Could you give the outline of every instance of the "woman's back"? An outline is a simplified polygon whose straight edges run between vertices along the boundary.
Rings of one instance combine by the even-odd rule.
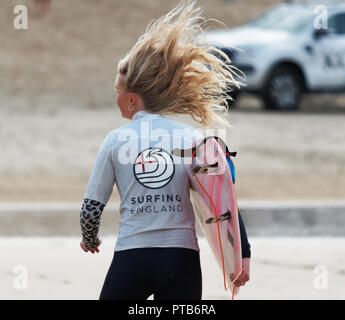
[[[137,112],[133,117],[131,123],[109,133],[102,144],[91,175],[84,198],[95,199],[106,205],[108,201],[115,181],[121,198],[120,210],[121,218],[116,251],[134,248],[155,246],[160,247],[174,247],[178,246],[199,250],[196,235],[194,213],[189,194],[190,183],[188,179],[189,161],[181,161],[182,158],[174,156],[171,151],[175,148],[189,148],[195,138],[201,135],[195,128],[179,122],[170,120],[163,116],[142,110]]]

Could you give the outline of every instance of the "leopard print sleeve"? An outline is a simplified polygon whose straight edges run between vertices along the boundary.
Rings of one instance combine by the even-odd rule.
[[[105,205],[98,201],[89,199],[84,197],[84,201],[80,213],[80,223],[83,241],[85,245],[85,247],[89,250],[96,248],[99,242],[98,235],[99,228],[100,224],[101,215]]]

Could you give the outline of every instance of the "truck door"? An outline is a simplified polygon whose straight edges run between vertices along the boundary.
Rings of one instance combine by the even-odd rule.
[[[333,89],[337,90],[341,89],[345,89],[345,12],[341,13],[337,13],[329,17],[328,24],[328,32],[318,40],[316,45],[321,61],[320,84],[323,89]]]

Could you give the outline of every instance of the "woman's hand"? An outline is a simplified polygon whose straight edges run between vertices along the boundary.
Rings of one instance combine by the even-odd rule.
[[[234,285],[238,287],[243,286],[245,285],[248,280],[249,282],[250,276],[250,258],[245,258],[243,259],[242,260],[242,266],[243,270],[234,283]],[[230,276],[231,281],[233,281],[236,277],[236,275],[232,274]]]
[[[80,242],[80,246],[84,252],[88,252],[89,250],[93,255],[96,251],[98,254],[99,250],[98,247],[101,245],[102,241],[103,240],[99,239],[98,245],[94,248],[90,250],[86,248],[86,247],[83,241]]]

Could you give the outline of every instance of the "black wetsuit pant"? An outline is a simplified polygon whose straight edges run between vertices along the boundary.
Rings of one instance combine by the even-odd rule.
[[[144,300],[153,294],[155,300],[182,300],[186,299],[191,300],[201,300],[202,294],[202,276],[199,252],[193,249],[169,247],[170,248],[153,247],[124,250],[115,252],[100,295],[100,300]]]

